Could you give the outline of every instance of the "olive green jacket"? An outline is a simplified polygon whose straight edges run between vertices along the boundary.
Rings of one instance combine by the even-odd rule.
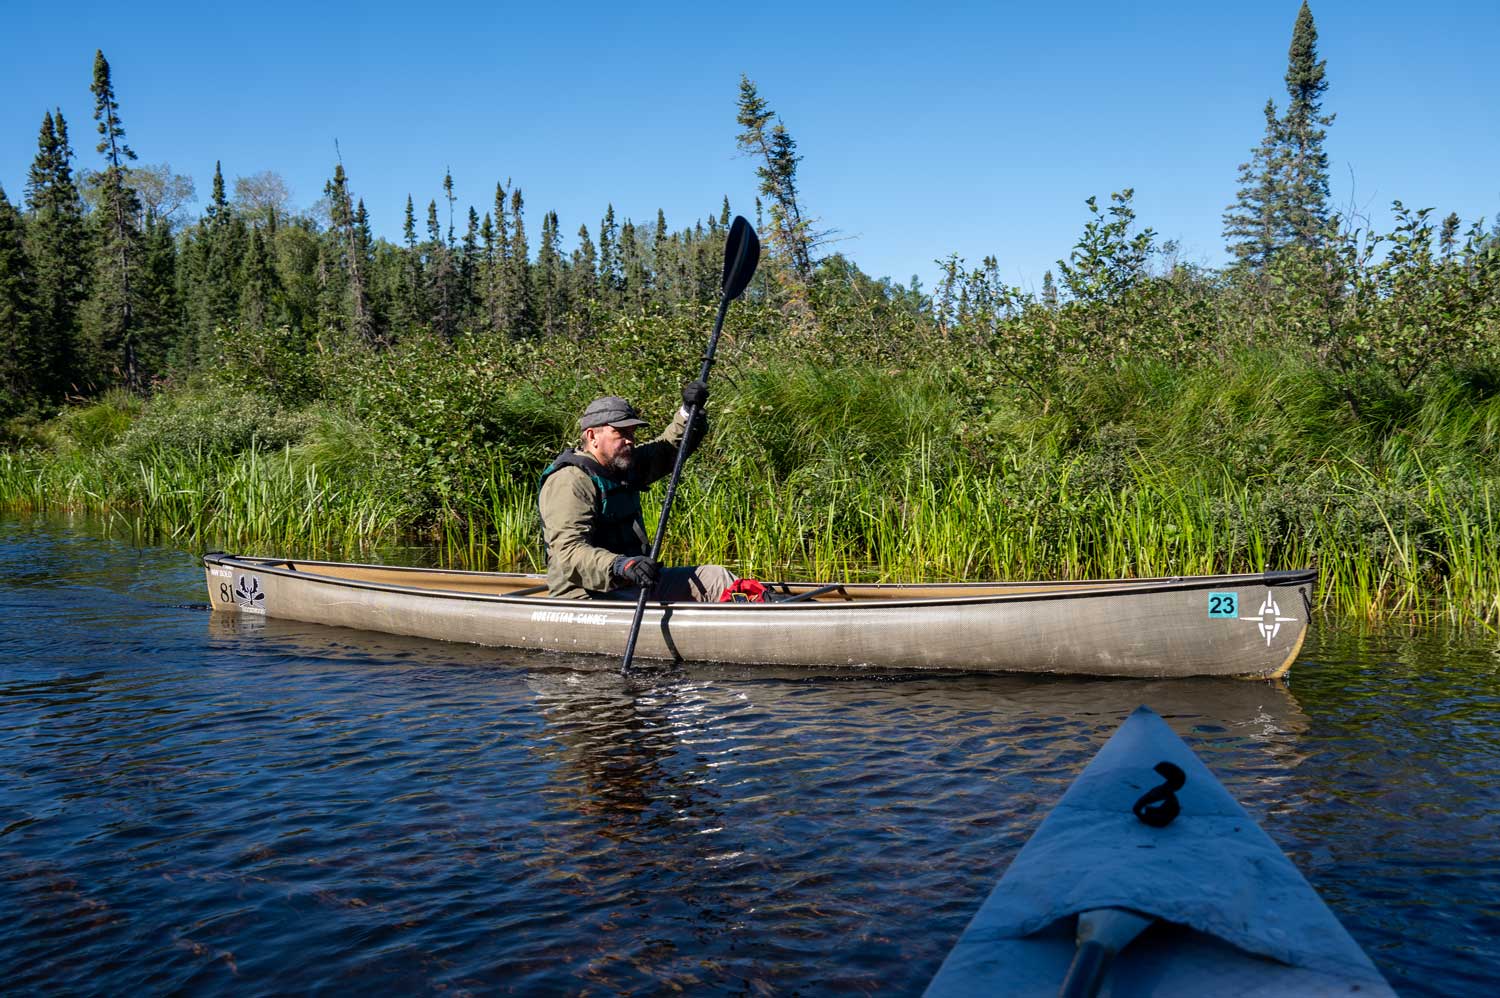
[[[686,413],[680,407],[673,421],[660,436],[635,448],[633,466],[624,479],[615,479],[590,461],[594,474],[578,465],[553,463],[544,475],[538,502],[546,548],[549,597],[584,598],[622,587],[610,571],[616,556],[649,553],[650,544],[639,507],[640,492],[671,473],[686,426]],[[694,450],[707,431],[706,421],[701,420],[699,429],[694,435]],[[610,487],[606,505],[606,494],[594,475],[600,473]],[[571,448],[559,456],[559,460],[579,452]]]

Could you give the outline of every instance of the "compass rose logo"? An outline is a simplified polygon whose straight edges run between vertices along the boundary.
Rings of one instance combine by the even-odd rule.
[[[1268,648],[1284,622],[1295,622],[1297,618],[1282,615],[1273,595],[1269,592],[1261,605],[1258,615],[1241,617],[1240,620],[1256,622]]]

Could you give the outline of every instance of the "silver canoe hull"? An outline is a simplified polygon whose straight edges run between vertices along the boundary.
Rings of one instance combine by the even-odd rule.
[[[1133,713],[1087,767],[1019,853],[951,951],[925,993],[931,998],[983,994],[1055,996],[1075,953],[1076,915],[1093,909],[1120,908],[1161,919],[1118,953],[1101,994],[1170,996],[1393,995],[1387,982],[1297,869],[1160,717],[1143,707]],[[1144,792],[1164,782],[1152,768],[1164,760],[1178,765],[1188,777],[1180,792],[1181,815],[1163,829],[1137,821],[1131,806]]]
[[[1305,637],[1316,573],[1300,572],[1095,582],[909,585],[847,585],[808,602],[757,604],[647,604],[636,656],[658,660],[879,669],[949,669],[1159,678],[1185,676],[1279,676],[1288,670]],[[212,609],[484,645],[610,656],[622,655],[634,610],[632,602],[560,600],[530,593],[545,581],[539,576],[261,559],[210,553],[203,559]]]

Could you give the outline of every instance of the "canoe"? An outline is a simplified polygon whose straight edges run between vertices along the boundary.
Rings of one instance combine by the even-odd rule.
[[[641,659],[782,666],[1028,672],[1147,678],[1194,676],[1281,676],[1289,669],[1305,637],[1316,573],[1307,570],[1256,574],[1074,582],[895,584],[777,583],[782,603],[648,603],[636,652]],[[251,557],[212,552],[202,558],[211,603],[215,612],[272,617],[483,645],[620,657],[634,612],[634,601],[553,599],[540,575],[429,569]]]
[[[926,989],[930,998],[964,995],[1058,995],[1075,961],[1088,968],[1097,946],[1078,945],[1079,928],[1121,948],[1104,966],[1102,995],[1393,995],[1387,982],[1297,869],[1180,738],[1150,708],[1140,707],[1114,733],[1027,842],[978,911]],[[1152,827],[1133,813],[1140,798],[1167,782],[1155,769],[1160,762],[1177,766],[1184,780],[1174,794],[1180,812],[1165,827]]]

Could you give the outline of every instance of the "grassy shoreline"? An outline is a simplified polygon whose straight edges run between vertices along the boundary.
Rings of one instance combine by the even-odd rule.
[[[740,359],[714,388],[715,434],[691,464],[667,538],[670,561],[719,561],[754,576],[915,580],[1124,577],[1317,567],[1322,608],[1345,616],[1494,627],[1500,623],[1500,482],[1489,454],[1500,429],[1500,402],[1480,391],[1433,392],[1383,428],[1350,422],[1303,367],[1275,352],[1231,356],[1197,370],[1169,370],[1141,362],[1063,384],[1055,410],[974,393],[974,381],[943,362],[922,368]],[[128,522],[137,535],[194,550],[223,546],[275,554],[356,558],[378,546],[415,541],[432,545],[441,564],[531,570],[541,563],[534,488],[548,457],[568,441],[572,411],[598,387],[564,372],[512,371],[516,358],[478,346],[454,356],[418,350],[353,372],[344,391],[295,406],[238,383],[199,383],[162,392],[146,403],[119,395],[67,412],[39,429],[30,446],[0,452],[0,507],[13,511],[80,510]],[[671,388],[626,377],[622,389],[643,401],[659,426],[671,408]]]

